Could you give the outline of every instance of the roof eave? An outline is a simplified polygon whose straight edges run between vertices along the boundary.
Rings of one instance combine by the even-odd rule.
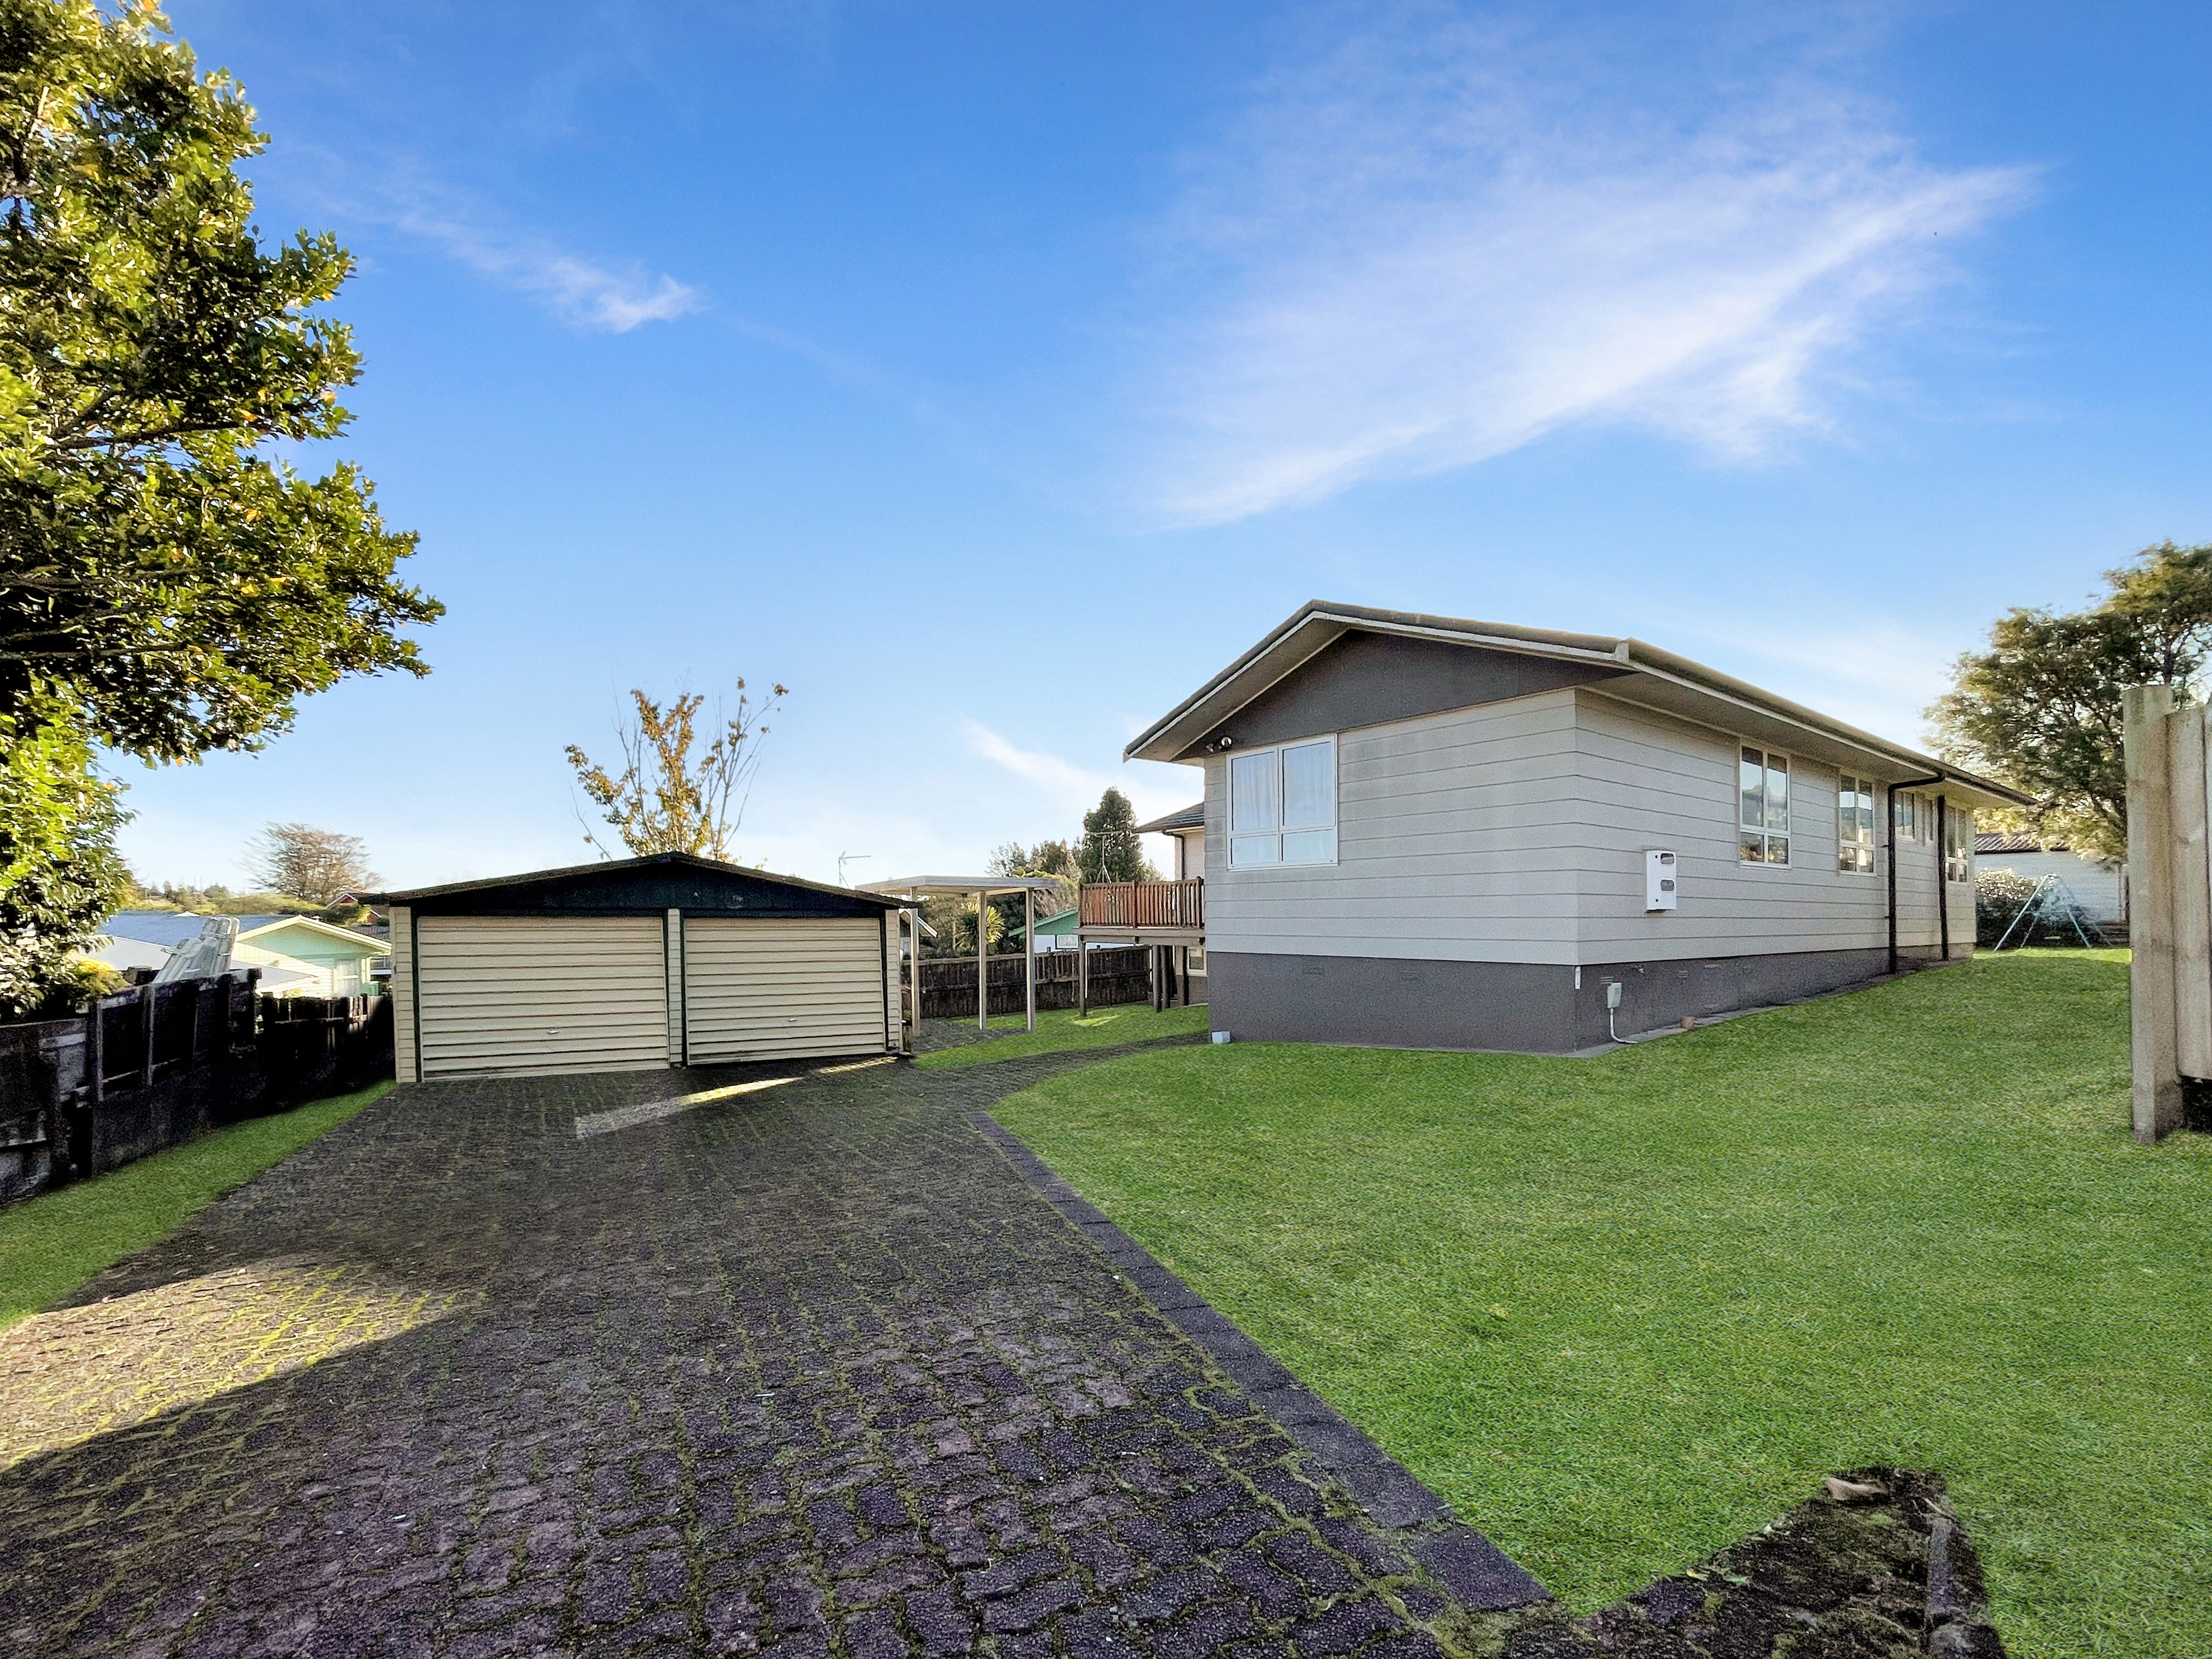
[[[1635,701],[1627,686],[1638,674],[1675,684],[1698,696],[1751,710],[1885,763],[1942,775],[2002,804],[2027,808],[2034,801],[2014,789],[1848,725],[1693,660],[1634,639],[1547,630],[1311,600],[1126,747],[1123,757],[1175,762],[1203,733],[1309,661],[1332,640],[1353,628],[1567,660],[1610,664],[1624,671],[1624,679],[1607,682],[1607,690]],[[1316,623],[1329,630],[1302,653],[1279,653],[1279,648]]]
[[[1613,638],[1443,617],[1427,613],[1403,612],[1311,599],[1260,641],[1125,747],[1124,757],[1175,762],[1203,732],[1300,667],[1340,635],[1354,628],[1414,638],[1430,638],[1464,646],[1505,650],[1558,659],[1596,662],[1616,660],[1623,641]],[[1320,631],[1308,649],[1271,665],[1265,659],[1316,623]],[[1231,708],[1213,709],[1207,706],[1242,677],[1252,682],[1236,690]]]
[[[424,900],[451,896],[474,891],[491,891],[529,884],[659,866],[676,866],[720,874],[738,875],[823,893],[887,904],[882,894],[738,866],[685,853],[665,853],[619,860],[599,860],[584,865],[532,872],[508,877],[462,882],[406,890],[354,896],[362,902],[373,905],[410,905]]]

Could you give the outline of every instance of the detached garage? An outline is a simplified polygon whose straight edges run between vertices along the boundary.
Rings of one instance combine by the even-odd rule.
[[[536,1075],[906,1052],[899,973],[901,927],[913,925],[899,900],[673,854],[370,896],[391,918],[397,1074],[402,1082],[477,1075]]]

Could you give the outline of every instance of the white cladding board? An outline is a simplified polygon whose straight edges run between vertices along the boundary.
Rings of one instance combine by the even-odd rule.
[[[690,1063],[884,1052],[886,1001],[881,924],[874,919],[737,920],[686,917],[684,930],[686,1050]]]
[[[472,1074],[545,1074],[666,1067],[668,1061],[666,980],[661,916],[588,918],[422,917],[416,924],[416,994],[419,1009],[422,1070],[425,1079]]]

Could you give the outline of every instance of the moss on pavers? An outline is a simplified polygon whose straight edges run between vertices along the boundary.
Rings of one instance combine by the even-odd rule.
[[[100,1328],[106,1360],[161,1368],[179,1304],[207,1308],[249,1282],[235,1319],[267,1319],[278,1364],[187,1401],[120,1401],[88,1437],[27,1456],[0,1474],[0,1644],[77,1652],[505,1649],[954,1652],[988,1643],[1006,1657],[1208,1648],[1220,1639],[1433,1659],[1449,1606],[1341,1492],[1310,1478],[1303,1453],[967,1125],[965,1111],[1086,1059],[1048,1054],[933,1076],[907,1065],[817,1076],[580,1140],[577,1118],[732,1082],[733,1071],[440,1084],[402,1088],[84,1288],[43,1330]],[[354,1304],[316,1289],[369,1283],[422,1317],[364,1331]],[[64,1369],[0,1365],[0,1390],[74,1387]]]
[[[157,1241],[210,1203],[252,1180],[351,1116],[392,1086],[385,1082],[356,1093],[319,1101],[214,1131],[185,1145],[138,1160],[106,1176],[73,1184],[0,1210],[0,1330],[14,1324],[76,1289],[93,1275]]]

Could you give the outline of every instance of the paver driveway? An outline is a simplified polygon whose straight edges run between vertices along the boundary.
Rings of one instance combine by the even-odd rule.
[[[1054,1056],[933,1074],[889,1065],[827,1074],[775,1068],[436,1085],[398,1091],[164,1243],[4,1339],[0,1486],[0,1638],[21,1652],[193,1655],[776,1653],[793,1658],[1059,1654],[1424,1658],[1464,1614],[968,1121],[969,1109],[1087,1056]],[[677,1093],[799,1078],[581,1139],[576,1120]]]

